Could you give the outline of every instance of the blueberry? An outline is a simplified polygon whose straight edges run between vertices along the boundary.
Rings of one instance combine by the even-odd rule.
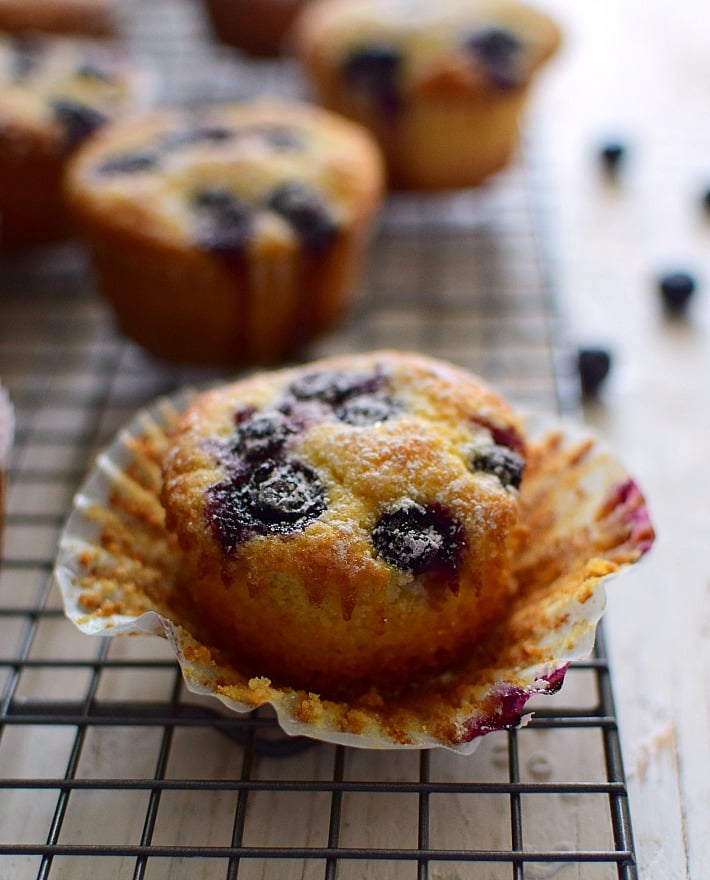
[[[181,131],[168,134],[162,141],[163,148],[169,150],[176,149],[201,143],[221,143],[229,140],[234,137],[234,129],[219,125],[200,124],[198,123]]]
[[[581,388],[584,395],[591,396],[595,394],[607,376],[611,367],[611,354],[604,348],[579,348],[577,355],[577,365]]]
[[[389,396],[382,394],[365,394],[346,400],[336,411],[336,415],[341,421],[354,426],[362,427],[388,420],[399,411],[400,405]]]
[[[311,188],[299,183],[294,182],[282,185],[272,193],[268,200],[268,207],[285,218],[295,230],[304,247],[312,251],[319,251],[328,247],[337,235],[337,225],[320,196]]]
[[[50,106],[55,117],[64,129],[66,144],[71,148],[76,147],[94,132],[107,122],[107,117],[96,109],[69,99],[55,99]]]
[[[600,157],[604,170],[610,175],[615,175],[620,169],[626,155],[626,148],[624,144],[618,141],[609,141],[600,147]]]
[[[325,492],[321,482],[315,472],[300,463],[267,461],[259,465],[252,473],[245,488],[251,514],[259,521],[274,530],[281,531],[303,526],[319,517],[326,510]]]
[[[397,48],[386,45],[362,47],[355,49],[345,58],[342,68],[343,79],[354,88],[367,93],[382,110],[393,112],[400,108],[402,101],[397,82],[403,59]]]
[[[690,299],[695,291],[697,286],[695,278],[689,273],[681,271],[664,274],[658,281],[658,286],[665,309],[670,313],[677,314],[684,312]]]
[[[317,475],[307,467],[299,463],[265,460],[252,469],[242,469],[230,480],[218,484],[209,489],[206,516],[215,538],[228,555],[252,537],[273,534],[287,535],[302,528],[319,517],[326,509],[325,491]]]
[[[710,185],[701,193],[700,201],[702,208],[706,214],[710,215]]]
[[[198,214],[197,227],[197,245],[203,249],[220,254],[232,254],[244,250],[250,238],[252,229],[252,216],[248,208],[226,189],[219,187],[210,187],[198,191],[192,195],[192,204]]]
[[[275,150],[286,152],[303,150],[305,146],[304,138],[301,132],[283,125],[275,125],[267,126],[265,125],[257,129],[258,134]]]
[[[383,513],[372,532],[372,541],[377,554],[389,564],[401,570],[415,575],[437,569],[447,574],[455,573],[464,543],[463,529],[456,519],[439,505],[422,505],[408,499],[398,506]]]
[[[124,153],[115,155],[104,160],[97,168],[97,172],[102,175],[127,174],[131,174],[154,169],[158,166],[158,158],[155,153],[147,152]]]
[[[323,370],[303,375],[292,383],[289,388],[290,393],[299,400],[318,400],[333,406],[341,404],[347,399],[362,394],[367,394],[377,391],[383,383],[384,377],[379,373],[370,373],[335,371]]]
[[[519,60],[522,47],[521,42],[507,30],[496,27],[490,27],[471,34],[466,40],[464,45],[468,52],[472,54],[483,69],[489,80],[496,86],[503,89],[512,88],[520,84]]]
[[[83,62],[76,70],[76,74],[82,78],[105,83],[110,83],[114,78],[112,74],[95,63],[89,62]]]
[[[473,471],[482,471],[496,476],[504,487],[519,489],[521,484],[526,463],[522,457],[511,449],[496,445],[485,451],[476,454],[471,463]]]
[[[251,418],[242,422],[237,428],[236,437],[231,447],[231,451],[240,455],[249,461],[267,458],[274,458],[283,448],[289,436],[295,432],[295,428],[288,422],[285,416],[278,412],[256,414]]]

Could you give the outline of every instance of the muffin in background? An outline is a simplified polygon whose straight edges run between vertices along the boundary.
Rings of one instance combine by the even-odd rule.
[[[62,195],[62,179],[67,160],[79,144],[104,125],[145,105],[151,94],[152,84],[146,73],[118,46],[109,42],[34,33],[22,35],[0,34],[0,215],[2,248],[13,248],[56,241],[69,235],[71,230]]]
[[[326,695],[379,685],[402,686],[451,665],[472,648],[509,609],[516,591],[511,562],[518,536],[518,501],[525,463],[525,439],[516,414],[478,378],[447,363],[411,353],[382,351],[324,359],[290,369],[259,373],[200,395],[180,417],[163,460],[163,498],[167,527],[176,533],[184,554],[185,588],[220,648],[247,661],[250,673]]]
[[[84,146],[70,166],[66,192],[76,223],[91,247],[100,284],[125,332],[157,357],[180,362],[232,365],[272,363],[297,355],[309,341],[333,325],[348,304],[383,186],[382,158],[367,131],[318,107],[280,101],[262,100],[238,104],[160,112],[112,127]]]
[[[291,37],[292,51],[304,70],[320,103],[368,126],[378,141],[386,158],[390,187],[419,190],[473,187],[509,163],[518,143],[520,116],[525,108],[530,86],[541,66],[555,51],[561,38],[557,26],[547,15],[515,0],[315,0],[298,15]]]
[[[275,57],[281,55],[284,45],[284,38],[301,8],[311,0],[203,0],[205,9],[215,35],[220,41],[258,57]]]
[[[117,27],[118,0],[0,0],[0,31],[19,32],[37,31],[50,33],[83,35],[101,37],[115,34]]]

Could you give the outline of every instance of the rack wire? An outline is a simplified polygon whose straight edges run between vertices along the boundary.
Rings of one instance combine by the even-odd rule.
[[[51,575],[57,539],[75,492],[97,454],[137,409],[159,395],[222,374],[158,363],[120,335],[97,289],[81,246],[74,244],[0,264],[0,375],[16,406],[18,429],[12,457],[0,581],[0,873],[2,879],[167,878],[450,880],[636,879],[634,847],[608,662],[601,630],[593,658],[572,665],[561,694],[530,702],[536,714],[525,728],[488,735],[466,759],[445,751],[372,752],[283,737],[269,712],[237,717],[186,691],[170,649],[156,638],[103,639],[83,636],[65,619]],[[513,402],[540,410],[570,413],[577,395],[554,289],[554,253],[547,247],[545,186],[532,146],[522,160],[480,193],[443,198],[389,198],[364,270],[358,301],[342,325],[308,354],[396,346],[448,358],[482,374]],[[252,94],[266,82],[282,93],[299,89],[296,76],[282,64],[255,63],[213,43],[198,4],[185,0],[135,0],[125,15],[125,38],[139,51],[151,56],[167,84],[162,100],[186,103]]]

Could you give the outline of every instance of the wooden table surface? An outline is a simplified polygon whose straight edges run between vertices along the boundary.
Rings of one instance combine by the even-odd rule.
[[[657,544],[646,562],[608,591],[607,628],[642,878],[710,878],[710,531],[710,459],[707,450],[710,433],[710,214],[702,209],[702,196],[710,186],[710,31],[703,2],[674,3],[669,0],[619,0],[613,3],[573,3],[551,0],[546,5],[560,18],[566,34],[565,47],[536,98],[536,119],[545,138],[552,180],[557,182],[558,279],[569,332],[581,344],[601,344],[611,349],[615,365],[599,402],[586,406],[585,417],[609,441],[645,488],[658,534]],[[672,269],[691,272],[699,284],[686,316],[670,320],[661,307],[655,281]],[[627,145],[626,159],[614,184],[600,174],[596,150],[611,138]]]

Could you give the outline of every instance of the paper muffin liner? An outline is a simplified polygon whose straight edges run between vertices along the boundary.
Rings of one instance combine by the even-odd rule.
[[[533,417],[526,421],[531,445],[520,502],[526,537],[515,564],[519,590],[507,617],[494,628],[484,643],[472,644],[470,655],[463,663],[395,690],[375,689],[338,701],[286,686],[278,686],[254,669],[240,668],[213,645],[177,585],[182,559],[176,538],[166,530],[160,498],[161,482],[160,460],[175,420],[193,394],[186,391],[139,412],[102,455],[75,499],[73,510],[62,534],[55,571],[67,616],[85,633],[98,635],[155,634],[169,640],[190,691],[215,697],[230,710],[243,714],[270,703],[284,732],[338,744],[370,748],[446,748],[470,754],[482,734],[526,723],[525,705],[533,695],[555,693],[562,685],[569,662],[589,656],[604,608],[606,579],[640,559],[652,547],[654,533],[641,491],[622,466],[596,438],[578,426]]]

